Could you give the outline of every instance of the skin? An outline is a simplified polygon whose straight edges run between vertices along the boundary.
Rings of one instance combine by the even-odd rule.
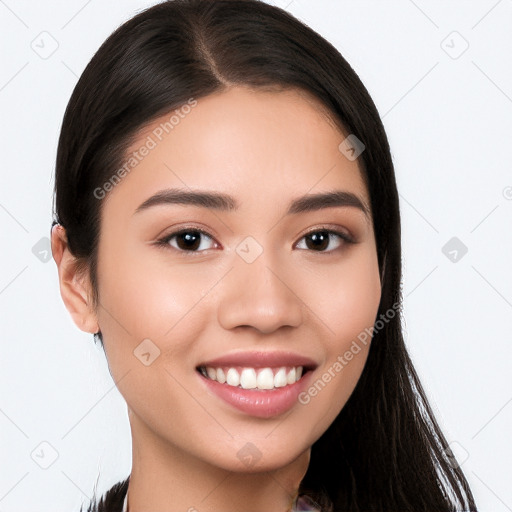
[[[90,281],[76,272],[74,257],[67,248],[64,228],[57,226],[52,231],[52,253],[57,264],[62,298],[79,329],[93,333],[101,329],[110,371],[128,407],[132,437],[133,459],[128,502],[130,512],[145,510],[219,512],[286,511],[308,467],[311,445],[324,433],[346,403],[364,369],[369,343],[307,404],[297,404],[286,414],[264,419],[239,412],[207,392],[194,367],[200,362],[242,350],[289,350],[310,357],[318,364],[310,382],[314,382],[346,351],[361,332],[375,324],[381,293],[376,246],[371,220],[355,207],[332,207],[311,212],[284,216],[290,200],[303,195],[340,189],[354,193],[368,205],[370,201],[357,160],[351,161],[337,148],[346,135],[336,127],[316,100],[295,90],[272,92],[237,87],[203,98],[103,200],[98,257],[99,307],[92,308]],[[188,205],[159,205],[135,214],[137,207],[157,191],[175,187],[216,191],[233,195],[240,204],[238,211],[219,211]],[[211,238],[202,236],[200,249],[191,255],[174,237],[165,248],[154,245],[155,240],[189,226],[206,230]],[[322,250],[306,244],[306,233],[327,226],[355,236],[357,242],[351,245],[333,234]],[[234,249],[250,234],[264,250],[250,265]],[[161,354],[147,367],[133,353],[142,340],[150,338]],[[261,457],[249,468],[236,454],[249,441],[258,448]],[[153,129],[169,118],[168,114],[142,130],[130,151],[140,148]]]

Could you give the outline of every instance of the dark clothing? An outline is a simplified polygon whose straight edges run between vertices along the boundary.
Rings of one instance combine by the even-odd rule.
[[[125,496],[126,496],[130,477],[125,480],[117,483],[107,491],[103,497],[102,496],[97,504],[94,498],[86,511],[82,511],[82,507],[79,512],[122,512]],[[312,500],[306,496],[300,496],[294,504],[292,510],[295,512],[303,511],[308,512],[320,512],[320,508],[317,508]]]

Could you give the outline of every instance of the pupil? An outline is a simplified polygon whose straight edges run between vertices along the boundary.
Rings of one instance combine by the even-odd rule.
[[[198,243],[200,236],[199,232],[195,231],[190,231],[192,232],[187,232],[182,234],[179,236],[179,240],[181,240],[185,242],[185,248],[190,249],[192,249],[197,248],[198,244]]]
[[[328,232],[324,231],[320,232],[318,232],[313,234],[309,236],[309,240],[313,241],[313,248],[323,248],[325,249],[328,244],[329,240],[329,236]]]

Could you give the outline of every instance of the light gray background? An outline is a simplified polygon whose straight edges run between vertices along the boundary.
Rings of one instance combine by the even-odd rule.
[[[334,44],[363,79],[381,114],[391,143],[401,201],[404,269],[403,283],[406,341],[437,417],[463,467],[482,512],[511,512],[512,338],[512,174],[511,170],[512,122],[512,0],[458,1],[396,0],[390,1],[278,0],[274,3],[289,10]],[[2,239],[0,287],[0,310],[2,326],[0,424],[1,461],[0,512],[37,511],[75,511],[90,498],[95,484],[99,494],[128,475],[131,465],[130,433],[125,404],[110,376],[102,350],[74,325],[59,296],[56,266],[45,251],[50,230],[54,165],[61,119],[75,83],[95,51],[111,32],[138,11],[155,3],[141,0],[108,1],[0,0],[1,64],[0,68],[1,152],[0,220]],[[443,252],[443,247],[453,236],[469,250],[453,262]]]

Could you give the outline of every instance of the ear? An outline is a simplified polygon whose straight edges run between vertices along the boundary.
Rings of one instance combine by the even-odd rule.
[[[99,327],[96,315],[93,309],[91,300],[92,294],[92,287],[90,283],[89,277],[86,273],[78,271],[77,259],[72,254],[69,249],[65,230],[60,224],[56,224],[52,227],[51,234],[51,244],[52,254],[58,268],[59,282],[61,296],[65,305],[77,327],[83,331],[94,334],[99,331]]]

